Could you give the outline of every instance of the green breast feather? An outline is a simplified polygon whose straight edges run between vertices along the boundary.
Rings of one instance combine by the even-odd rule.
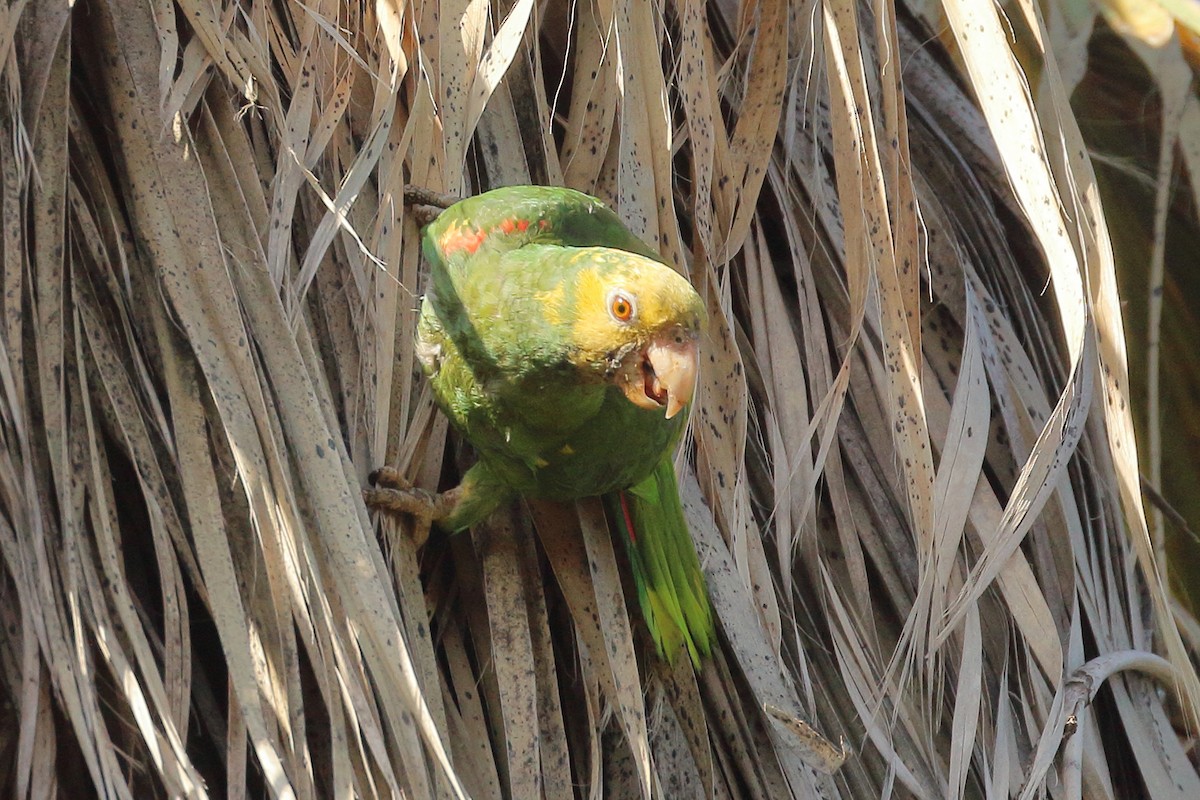
[[[459,202],[444,212],[425,232],[424,249],[432,270],[418,328],[417,350],[440,407],[479,453],[479,460],[464,476],[459,503],[443,524],[452,529],[466,528],[515,495],[561,500],[607,494],[610,514],[620,513],[643,613],[660,651],[670,658],[684,644],[697,665],[712,639],[712,619],[698,562],[678,502],[671,457],[683,431],[698,369],[698,339],[705,316],[701,299],[683,277],[659,261],[600,201],[570,190],[541,187],[508,187]],[[661,501],[661,492],[669,490],[674,504]],[[665,557],[677,563],[671,570],[662,566]]]

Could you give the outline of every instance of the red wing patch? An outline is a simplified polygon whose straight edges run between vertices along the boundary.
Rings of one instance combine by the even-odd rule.
[[[474,254],[488,237],[494,234],[510,235],[514,233],[526,233],[532,225],[530,220],[510,217],[505,219],[490,230],[477,229],[461,222],[449,227],[441,236],[438,243],[446,257],[463,251],[469,254]],[[542,231],[550,230],[550,220],[542,219],[537,222],[537,230]]]
[[[619,493],[620,504],[628,534],[631,541],[636,545],[637,539],[637,534],[634,527],[628,501],[627,495],[625,490],[621,490]]]
[[[474,254],[487,236],[485,231],[476,229],[462,225],[456,225],[446,230],[440,238],[439,244],[444,254],[448,256],[460,251],[465,251],[470,254]]]

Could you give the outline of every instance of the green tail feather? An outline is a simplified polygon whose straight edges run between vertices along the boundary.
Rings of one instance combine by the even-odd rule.
[[[691,659],[698,669],[701,655],[709,655],[715,634],[705,581],[683,513],[672,463],[669,457],[663,459],[648,478],[622,493],[611,493],[605,497],[610,516],[624,535],[643,616],[661,656],[672,662],[680,646],[685,644]]]

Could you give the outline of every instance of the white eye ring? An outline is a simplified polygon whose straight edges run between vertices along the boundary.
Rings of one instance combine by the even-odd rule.
[[[637,317],[637,304],[635,296],[631,293],[621,288],[617,288],[610,291],[606,298],[607,309],[610,316],[616,321],[622,324],[631,324]]]

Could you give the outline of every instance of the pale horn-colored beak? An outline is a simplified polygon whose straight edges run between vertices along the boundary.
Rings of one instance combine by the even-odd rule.
[[[696,339],[689,336],[672,336],[653,341],[645,350],[645,358],[653,373],[646,376],[645,392],[661,405],[666,405],[666,419],[673,418],[691,402],[695,389],[699,366],[699,353]]]

